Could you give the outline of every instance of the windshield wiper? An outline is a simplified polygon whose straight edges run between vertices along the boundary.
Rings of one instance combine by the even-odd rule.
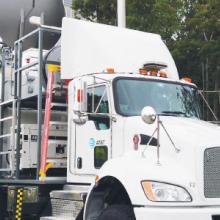
[[[187,117],[187,114],[185,112],[177,111],[162,111],[159,115],[174,116],[183,116]]]

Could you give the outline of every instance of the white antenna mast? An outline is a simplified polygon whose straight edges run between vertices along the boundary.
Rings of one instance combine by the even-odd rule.
[[[118,27],[124,27],[125,29],[126,25],[126,0],[117,0],[117,15]]]

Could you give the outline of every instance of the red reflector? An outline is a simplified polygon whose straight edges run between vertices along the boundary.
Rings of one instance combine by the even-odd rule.
[[[67,79],[69,80],[65,80],[65,85],[67,85],[68,87],[69,83],[73,80],[71,79]]]
[[[83,91],[79,89],[77,91],[77,99],[78,103],[82,102],[82,93]]]
[[[134,135],[133,140],[134,146],[134,150],[138,150],[138,145],[140,140],[139,135]]]

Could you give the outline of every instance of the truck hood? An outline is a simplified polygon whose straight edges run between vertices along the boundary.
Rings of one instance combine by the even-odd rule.
[[[220,132],[220,127],[216,125],[200,120],[196,119],[181,117],[165,116],[161,116],[160,119],[176,146],[181,149],[186,148],[192,149],[196,147],[204,148],[220,146],[220,142],[219,138]],[[139,116],[129,117],[125,119],[124,128],[124,134],[125,146],[133,145],[133,136],[136,134],[142,134],[152,136],[153,132],[156,128],[156,123],[151,125],[145,124]],[[172,146],[170,141],[163,128],[161,128],[160,137],[160,141],[161,147]],[[155,134],[154,137],[158,137]],[[128,141],[126,144],[126,140]]]
[[[124,120],[124,147],[128,152],[117,159],[113,170],[117,173],[114,175],[120,179],[128,189],[130,188],[129,192],[134,204],[138,204],[137,195],[143,196],[142,198],[143,204],[147,204],[146,198],[144,197],[139,183],[144,180],[149,180],[163,182],[181,186],[187,190],[191,195],[193,199],[193,202],[185,205],[203,206],[219,204],[220,198],[209,199],[204,197],[204,153],[206,148],[216,147],[220,146],[220,142],[219,138],[220,128],[217,126],[200,120],[188,118],[167,116],[161,116],[161,121],[175,144],[180,150],[177,154],[164,130],[161,128],[160,142],[161,146],[159,151],[160,155],[158,159],[157,147],[153,146],[139,145],[137,150],[134,149],[133,138],[135,134],[143,134],[151,136],[156,127],[156,123],[151,125],[145,124],[140,117],[129,117]],[[108,161],[104,167],[108,170],[111,170],[112,164],[115,162]],[[133,190],[135,184],[140,188],[136,187],[139,192]],[[108,176],[113,172],[109,172]]]

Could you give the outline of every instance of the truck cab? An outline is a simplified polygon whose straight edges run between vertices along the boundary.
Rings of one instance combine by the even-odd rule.
[[[73,184],[89,187],[81,217],[85,220],[97,219],[102,220],[115,219],[128,220],[187,219],[192,220],[196,219],[215,220],[220,219],[219,205],[220,201],[219,168],[220,143],[218,139],[220,128],[216,125],[203,121],[200,105],[201,95],[196,86],[186,80],[180,80],[172,57],[160,37],[156,35],[80,21],[64,19],[63,23],[61,57],[62,68],[61,77],[73,80],[69,83],[68,114],[68,143],[67,182]]]
[[[144,148],[150,139],[152,135],[156,125],[146,125],[141,118],[141,113],[144,107],[149,106],[155,110],[156,114],[160,115],[161,119],[166,118],[170,121],[178,119],[180,124],[183,119],[190,121],[197,121],[201,119],[200,96],[196,86],[187,82],[171,80],[165,77],[126,73],[104,72],[81,77],[74,79],[69,86],[69,143],[69,164],[68,181],[76,181],[78,178],[80,183],[90,183],[104,163],[108,160],[114,158],[121,157],[127,152],[137,151]],[[80,101],[79,99],[79,90],[86,94]],[[84,111],[80,111],[79,108],[74,109],[81,106],[85,107]],[[155,137],[152,142],[157,146],[157,140]],[[74,106],[74,103],[81,101],[78,106]],[[84,85],[78,89],[77,85]],[[169,132],[174,131],[171,128]]]
[[[218,195],[219,191],[218,182],[218,163],[219,141],[217,137],[220,129],[216,125],[203,121],[200,107],[201,95],[195,85],[183,80],[174,80],[164,77],[150,75],[123,73],[101,73],[80,77],[72,81],[69,86],[69,127],[68,178],[68,182],[77,182],[81,184],[92,183],[91,190],[88,195],[85,211],[85,219],[104,219],[115,212],[119,213],[125,209],[127,216],[134,207],[134,215],[136,219],[143,219],[150,214],[150,219],[164,218],[170,210],[170,219],[174,219],[180,214],[176,211],[184,212],[188,219],[192,219],[201,214],[198,207],[202,206],[201,212],[209,212],[207,205],[217,205],[220,201]],[[82,101],[81,106],[85,107],[82,112],[74,111],[73,100],[78,101]],[[88,95],[80,100],[77,90]],[[151,116],[155,113],[156,119],[148,121],[143,118]],[[143,109],[151,107],[155,112],[145,113]],[[214,209],[212,215],[220,213]],[[173,206],[179,207],[172,211]],[[158,119],[161,124],[158,128]],[[77,88],[79,84],[83,86]],[[169,206],[168,210],[164,206]]]

